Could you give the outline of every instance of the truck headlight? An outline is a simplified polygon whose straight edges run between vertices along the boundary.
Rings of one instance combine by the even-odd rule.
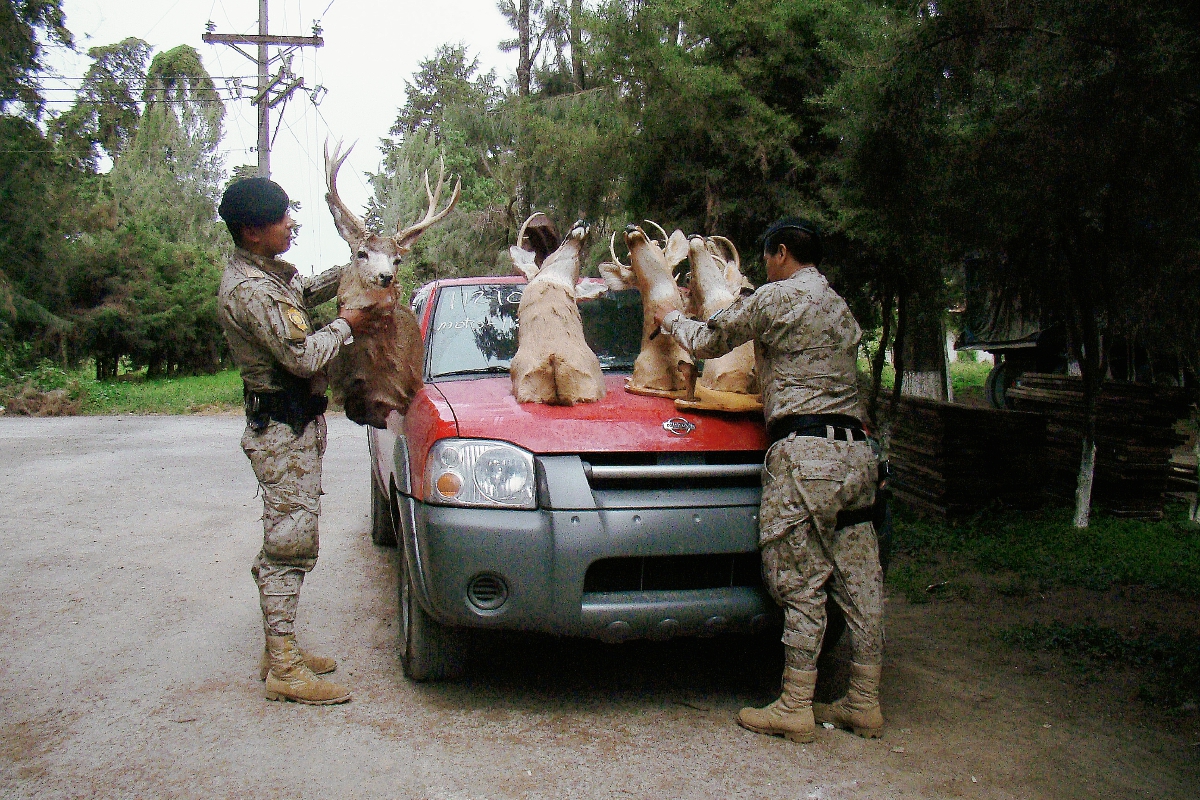
[[[427,462],[427,501],[447,505],[534,509],[536,505],[534,460],[532,454],[509,443],[486,440],[448,438],[437,441],[430,451]]]

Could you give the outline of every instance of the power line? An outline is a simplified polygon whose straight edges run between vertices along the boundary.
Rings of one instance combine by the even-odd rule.
[[[212,81],[237,80],[248,80],[256,78],[256,75],[249,74],[245,75],[214,75],[210,76]],[[48,76],[55,81],[75,81],[81,83],[88,79],[86,76],[78,77],[73,76],[69,77],[65,76]],[[140,86],[144,86],[147,82],[147,78],[142,78],[129,81],[129,85]],[[63,89],[71,87],[44,87],[52,89]]]

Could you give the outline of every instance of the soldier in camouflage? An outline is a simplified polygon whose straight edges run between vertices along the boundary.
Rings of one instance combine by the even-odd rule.
[[[859,420],[856,361],[861,330],[846,304],[816,268],[821,258],[820,234],[810,225],[795,218],[774,223],[764,235],[764,258],[769,282],[704,322],[684,319],[680,312],[662,308],[655,313],[661,327],[697,358],[716,358],[748,340],[754,342],[770,444],[765,459],[760,517],[760,543],[766,587],[785,610],[784,644],[786,657],[781,697],[766,707],[741,709],[737,722],[750,730],[803,742],[815,740],[815,722],[829,722],[869,738],[881,735],[883,724],[878,698],[883,642],[882,577],[876,533],[870,520],[877,481],[877,461]],[[846,616],[853,657],[848,695],[832,705],[812,704],[817,675],[816,664],[825,629],[826,586]]]
[[[351,698],[350,690],[316,676],[336,670],[335,660],[306,653],[296,644],[294,628],[301,584],[317,561],[322,459],[326,444],[324,369],[363,320],[360,312],[348,311],[320,330],[314,330],[308,309],[335,296],[341,270],[338,266],[312,278],[300,276],[294,266],[276,257],[290,248],[294,228],[287,195],[279,185],[262,177],[235,181],[224,193],[219,211],[237,246],[225,269],[218,293],[218,318],[243,379],[248,423],[241,443],[258,480],[263,499],[264,542],[251,570],[259,590],[266,642],[259,674],[266,683],[266,698],[316,704],[343,703]]]

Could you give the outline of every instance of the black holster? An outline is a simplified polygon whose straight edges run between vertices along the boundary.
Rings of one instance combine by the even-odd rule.
[[[274,392],[258,392],[249,390],[244,384],[244,406],[249,427],[257,433],[262,433],[272,420],[289,425],[297,437],[302,435],[307,426],[327,410],[328,400],[324,394],[316,395],[311,393],[311,382],[280,369],[276,369],[274,379],[281,389]]]
[[[881,540],[885,537],[890,537],[891,522],[889,505],[891,496],[889,482],[891,474],[890,463],[884,459],[878,463],[878,481],[873,505],[859,509],[838,511],[835,528],[839,530],[847,527],[865,522],[872,522],[877,535]]]

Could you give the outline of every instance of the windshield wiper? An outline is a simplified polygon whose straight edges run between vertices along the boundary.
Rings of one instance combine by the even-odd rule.
[[[433,379],[442,377],[472,375],[495,374],[506,374],[510,372],[510,367],[507,365],[490,365],[485,367],[477,368],[455,370],[439,373],[433,376]]]

